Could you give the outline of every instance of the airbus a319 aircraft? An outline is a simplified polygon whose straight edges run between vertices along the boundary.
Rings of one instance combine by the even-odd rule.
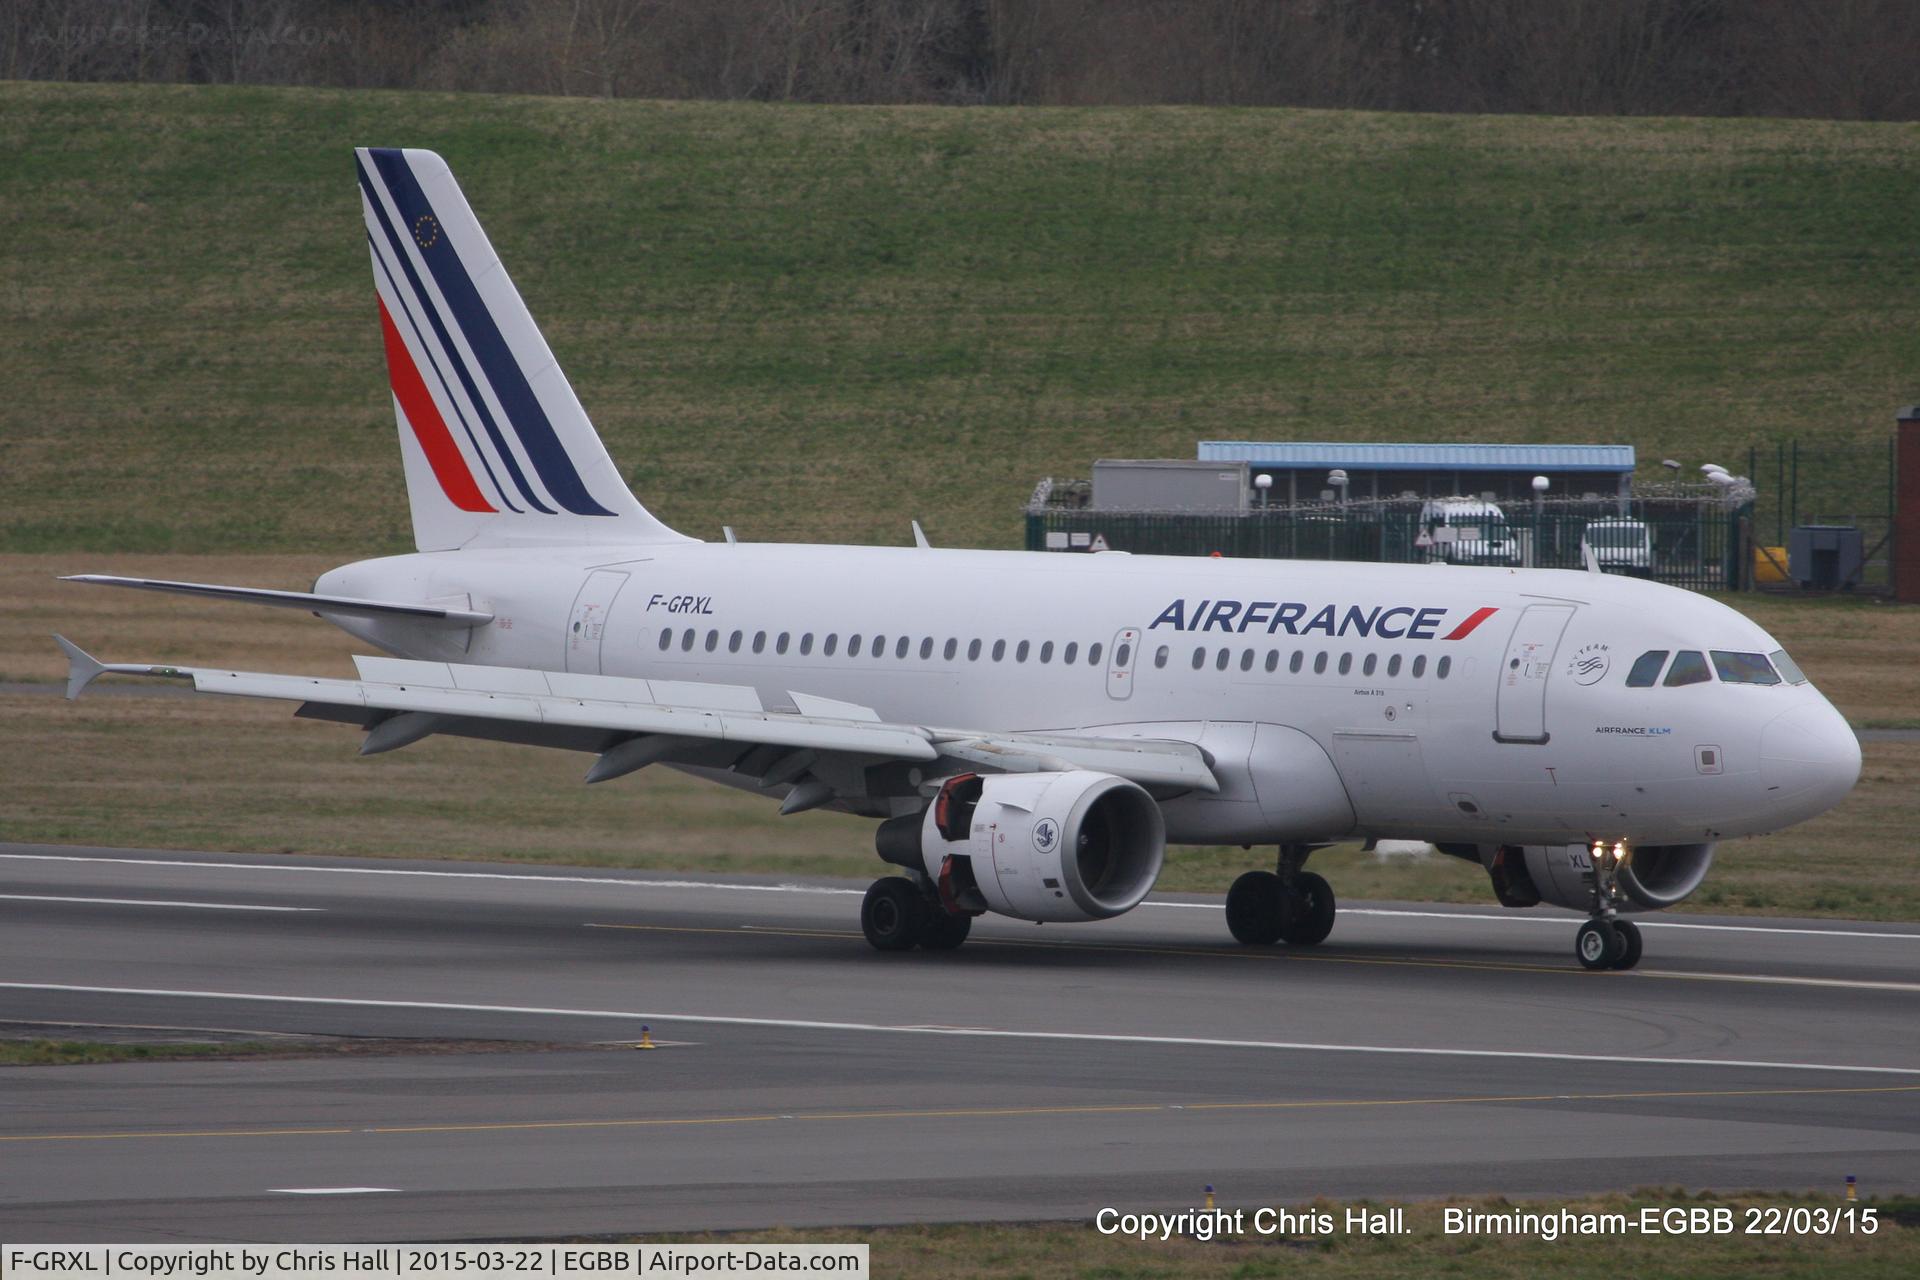
[[[1154,888],[1169,844],[1277,845],[1276,866],[1242,874],[1226,896],[1227,928],[1244,945],[1314,946],[1334,927],[1335,895],[1306,860],[1333,841],[1416,839],[1483,866],[1500,903],[1585,909],[1574,951],[1588,969],[1632,967],[1642,947],[1631,913],[1675,905],[1701,885],[1719,841],[1783,828],[1830,809],[1858,779],[1860,748],[1846,722],[1763,629],[1712,599],[1600,572],[933,549],[916,528],[911,548],[699,542],[662,525],[629,492],[447,167],[426,150],[358,149],[356,163],[417,552],[348,564],[321,575],[310,593],[88,575],[80,580],[309,610],[390,656],[358,657],[356,680],[96,661],[65,639],[73,697],[104,671],[182,679],[204,692],[299,702],[298,716],[357,726],[369,755],[445,734],[588,753],[593,784],[657,763],[771,798],[785,814],[822,807],[877,818],[877,855],[905,872],[876,879],[860,910],[865,937],[881,951],[957,948],[982,912],[1044,922],[1092,921],[1129,912]]]

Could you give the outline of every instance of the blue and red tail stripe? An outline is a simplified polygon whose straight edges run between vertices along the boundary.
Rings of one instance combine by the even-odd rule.
[[[552,501],[576,515],[613,516],[588,491],[507,342],[465,268],[458,251],[400,150],[368,149],[377,177],[359,165],[361,182],[377,218],[410,284],[516,486],[535,509],[550,512],[530,486],[503,439],[469,368],[447,330],[445,319],[417,276],[404,243],[377,191],[384,190],[405,227],[430,228],[426,235],[412,236],[450,317],[495,396],[505,418]]]

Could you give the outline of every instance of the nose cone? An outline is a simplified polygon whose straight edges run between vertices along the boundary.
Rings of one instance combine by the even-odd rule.
[[[1762,777],[1769,803],[1779,806],[1780,814],[1788,823],[1804,820],[1834,807],[1849,793],[1860,775],[1861,753],[1856,733],[1832,706],[1823,700],[1790,709],[1766,725],[1761,736]]]

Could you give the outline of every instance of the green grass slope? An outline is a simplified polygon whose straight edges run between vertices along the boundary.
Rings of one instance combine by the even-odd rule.
[[[704,537],[730,522],[747,538],[903,541],[912,515],[945,544],[1018,545],[1020,506],[1040,473],[1084,473],[1093,456],[1190,456],[1198,437],[1629,442],[1645,457],[1744,462],[1747,444],[1784,436],[1878,476],[1893,407],[1920,397],[1920,126],[1807,122],[1423,117],[1274,110],[845,108],[184,87],[2,84],[0,96],[0,550],[393,550],[409,545],[350,145],[432,146],[447,156],[624,472],[662,517]]]

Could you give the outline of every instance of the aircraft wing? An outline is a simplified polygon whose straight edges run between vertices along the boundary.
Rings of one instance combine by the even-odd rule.
[[[1106,772],[1152,787],[1215,792],[1220,787],[1203,752],[1185,741],[987,731],[885,722],[870,708],[800,693],[788,694],[796,710],[768,710],[752,687],[721,685],[359,656],[355,680],[164,665],[100,663],[64,637],[55,637],[71,661],[67,695],[74,698],[103,673],[185,679],[201,692],[300,702],[300,716],[356,724],[367,731],[363,754],[394,749],[438,733],[589,751],[599,756],[587,779],[600,782],[657,761],[738,772],[765,788],[813,779],[806,804],[789,800],[789,812],[856,790],[851,770],[892,763],[926,766],[942,761],[1008,773],[1084,769]]]

